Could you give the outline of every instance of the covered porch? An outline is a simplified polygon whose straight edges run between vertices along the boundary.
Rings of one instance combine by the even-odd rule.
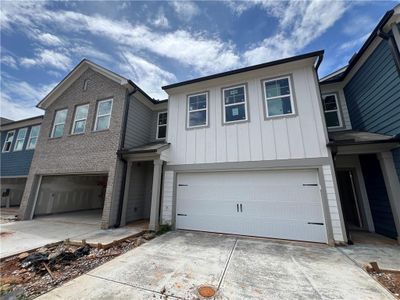
[[[120,226],[124,226],[129,223],[141,220],[148,221],[150,230],[157,230],[159,225],[160,208],[163,166],[168,157],[167,151],[170,144],[163,142],[158,142],[120,151],[119,153],[126,162],[126,175],[123,184],[124,193],[123,196]]]
[[[331,149],[334,160],[336,176],[340,197],[342,211],[349,243],[367,242],[369,236],[372,240],[376,240],[377,235],[399,242],[400,230],[400,185],[393,158],[392,151],[400,146],[400,138],[396,137],[366,132],[347,131],[329,133],[330,141],[328,145]],[[368,232],[375,234],[368,235]]]

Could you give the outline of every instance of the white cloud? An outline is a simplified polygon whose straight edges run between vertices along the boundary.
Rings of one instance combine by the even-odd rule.
[[[154,19],[149,22],[152,24],[156,27],[165,29],[168,28],[169,28],[169,22],[166,16],[165,15],[164,11],[161,7]]]
[[[180,0],[182,1],[173,1],[169,2],[177,14],[179,18],[186,21],[190,21],[192,18],[200,13],[199,7],[193,2],[191,1],[184,1]]]
[[[45,49],[39,49],[36,54],[34,58],[20,58],[20,64],[26,67],[36,66],[36,65],[44,67],[51,67],[62,70],[68,70],[71,66],[72,62],[70,57],[66,54],[60,53],[53,50]]]
[[[48,85],[41,85],[36,87],[24,81],[19,80],[6,74],[2,73],[1,91],[0,100],[0,112],[1,116],[14,120],[17,120],[43,114],[43,110],[36,108],[36,104],[57,84],[53,83]]]
[[[45,45],[54,46],[60,46],[64,44],[62,40],[58,37],[52,34],[48,33],[39,33],[36,35],[36,39]]]
[[[162,69],[156,65],[149,61],[132,53],[127,50],[122,50],[122,55],[124,62],[120,67],[126,73],[128,78],[130,78],[152,97],[159,99],[163,99],[167,98],[166,93],[160,87],[167,84],[176,81],[175,75],[167,71]]]
[[[369,35],[369,33],[364,35],[359,38],[350,40],[350,41],[343,43],[339,46],[339,50],[345,51],[356,50],[365,42]]]
[[[1,63],[10,67],[14,69],[16,69],[18,68],[17,63],[14,57],[13,57],[9,55],[4,55],[4,53],[1,57],[0,61]]]

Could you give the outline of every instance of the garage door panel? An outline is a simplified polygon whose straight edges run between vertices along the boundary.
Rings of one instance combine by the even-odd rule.
[[[263,171],[196,173],[190,173],[178,174],[177,201],[177,217],[176,222],[177,228],[230,233],[247,235],[319,242],[326,242],[326,231],[322,208],[322,203],[317,172],[316,170],[286,170],[282,171]],[[236,207],[241,204],[241,210]]]

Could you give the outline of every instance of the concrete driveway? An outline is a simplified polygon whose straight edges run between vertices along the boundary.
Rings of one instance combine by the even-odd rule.
[[[235,237],[226,235],[192,232],[176,231],[168,233],[149,242],[60,287],[39,298],[40,299],[197,299],[196,291],[199,286],[206,284],[212,285],[218,289],[216,299],[386,299],[393,299],[389,293],[377,283],[351,260],[336,248],[320,245],[284,242],[277,242],[269,240]]]

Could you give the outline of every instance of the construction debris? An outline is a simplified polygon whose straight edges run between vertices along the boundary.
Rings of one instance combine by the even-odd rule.
[[[34,298],[80,275],[85,273],[110,260],[142,244],[155,237],[154,233],[146,232],[140,236],[127,238],[119,241],[115,241],[106,247],[101,244],[95,247],[85,243],[71,245],[68,241],[49,245],[40,248],[29,253],[25,252],[8,258],[0,262],[1,275],[0,280],[0,295],[8,299],[29,299]]]
[[[379,268],[378,264],[375,262],[371,262],[365,266],[366,271],[382,285],[393,294],[395,298],[400,299],[400,271],[392,270],[386,270]]]

